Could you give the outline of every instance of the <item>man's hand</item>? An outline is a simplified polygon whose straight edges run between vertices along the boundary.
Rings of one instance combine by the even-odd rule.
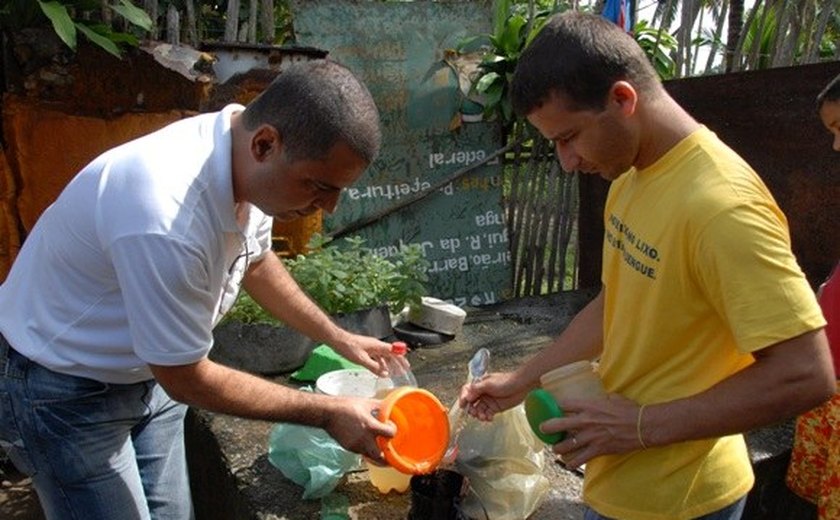
[[[386,376],[387,374],[385,359],[392,356],[391,351],[391,344],[382,341],[376,338],[357,334],[347,333],[338,344],[334,345],[335,349],[348,360],[361,365],[380,376]],[[404,355],[399,357],[407,364],[408,362]]]
[[[610,394],[607,399],[570,399],[557,403],[565,413],[563,417],[544,421],[540,426],[545,433],[566,432],[566,438],[552,446],[554,452],[562,456],[564,463],[570,467],[578,467],[595,457],[601,455],[623,453],[643,449],[637,430],[637,421],[640,408],[638,404],[617,394]]]
[[[506,373],[492,373],[475,382],[469,383],[462,387],[459,400],[460,407],[479,420],[491,421],[495,414],[513,407],[523,401],[529,389],[526,385],[524,388],[511,371]]]
[[[376,441],[377,436],[392,438],[396,433],[396,426],[392,423],[384,423],[376,418],[381,402],[376,400],[341,397],[334,397],[334,402],[330,407],[327,423],[323,427],[341,446],[348,450],[362,455],[381,465],[387,464],[381,451]]]

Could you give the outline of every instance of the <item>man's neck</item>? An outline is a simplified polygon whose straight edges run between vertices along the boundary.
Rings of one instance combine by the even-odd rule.
[[[642,118],[642,125],[643,131],[638,155],[634,165],[638,169],[643,169],[653,164],[689,135],[702,126],[695,120],[677,103],[669,95],[665,94],[648,104]]]

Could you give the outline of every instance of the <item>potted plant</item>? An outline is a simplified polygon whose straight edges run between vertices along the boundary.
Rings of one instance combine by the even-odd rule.
[[[309,242],[308,253],[284,260],[286,267],[304,291],[339,324],[348,330],[381,338],[392,336],[391,313],[398,313],[407,305],[418,304],[425,294],[426,270],[428,264],[419,245],[409,245],[390,258],[377,256],[364,246],[364,239],[357,237],[344,239],[342,246],[332,244],[330,238],[315,234]],[[215,345],[209,357],[219,362],[257,373],[273,374],[291,371],[302,366],[317,343],[292,330],[268,314],[243,291],[234,306],[214,332]]]

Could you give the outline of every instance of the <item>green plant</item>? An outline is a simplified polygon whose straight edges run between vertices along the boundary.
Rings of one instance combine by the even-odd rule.
[[[483,45],[483,57],[478,67],[479,71],[473,80],[472,88],[482,99],[485,119],[498,119],[506,129],[513,124],[515,119],[508,92],[511,79],[521,53],[527,44],[533,38],[550,16],[560,8],[556,5],[550,9],[539,9],[530,16],[520,13],[518,8],[509,1],[496,1],[494,9],[493,30],[491,34],[477,35],[465,39],[458,45],[457,53],[478,43]]]
[[[136,6],[129,0],[120,0],[116,2],[97,0],[12,0],[0,8],[0,25],[5,30],[17,30],[44,24],[49,22],[57,35],[70,49],[77,50],[77,35],[80,31],[91,42],[117,57],[121,56],[119,45],[124,44],[137,47],[138,43],[137,37],[129,32],[114,31],[111,26],[102,20],[104,13],[120,15],[127,22],[128,26],[147,31],[152,28],[152,21],[146,12]]]
[[[277,325],[281,322],[269,314],[245,292],[241,291],[234,305],[223,318],[222,323],[231,322],[239,322],[247,324],[264,324]]]
[[[635,40],[645,52],[658,74],[663,80],[672,79],[677,73],[675,61],[670,55],[678,49],[678,44],[677,39],[666,31],[651,27],[646,21],[640,20],[634,28],[633,35]]]
[[[418,304],[425,293],[426,271],[428,263],[423,256],[421,246],[414,244],[405,247],[390,260],[376,255],[363,247],[365,240],[359,237],[346,238],[344,248],[331,244],[330,238],[315,234],[309,242],[309,253],[284,260],[286,267],[298,283],[328,314],[346,313],[386,305],[394,312],[401,310],[405,305]],[[247,323],[275,323],[277,322],[243,291],[224,321],[235,320]]]
[[[328,313],[343,313],[387,304],[394,311],[398,311],[408,304],[418,303],[425,292],[424,284],[427,279],[425,271],[428,265],[422,254],[422,250],[419,245],[411,245],[403,248],[393,261],[376,255],[363,247],[364,239],[355,237],[345,239],[346,247],[327,246],[331,239],[316,234],[310,241],[308,253],[285,261],[291,274],[306,292]]]

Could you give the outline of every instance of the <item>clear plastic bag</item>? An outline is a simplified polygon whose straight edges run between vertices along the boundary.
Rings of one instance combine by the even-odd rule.
[[[545,461],[543,445],[530,430],[523,405],[520,405],[495,416],[492,422],[482,422],[472,418],[466,419],[459,439],[456,469],[468,479],[471,488],[462,503],[462,510],[469,518],[500,520],[522,520],[531,515],[540,505],[550,490],[549,478],[544,475]],[[456,406],[450,411],[450,418],[460,413]]]
[[[280,470],[286,477],[304,488],[303,498],[307,499],[324,497],[334,490],[345,473],[361,466],[361,456],[348,451],[343,448],[322,429],[286,423],[277,423],[272,429],[269,436],[268,458],[271,464]]]

